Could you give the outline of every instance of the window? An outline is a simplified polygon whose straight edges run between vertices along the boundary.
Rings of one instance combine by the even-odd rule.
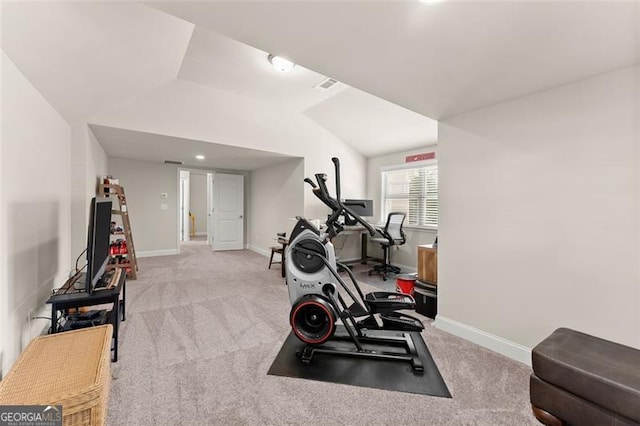
[[[436,164],[426,166],[382,171],[382,206],[383,220],[386,220],[388,213],[398,211],[406,213],[405,226],[426,227],[437,227],[438,223],[438,170]]]

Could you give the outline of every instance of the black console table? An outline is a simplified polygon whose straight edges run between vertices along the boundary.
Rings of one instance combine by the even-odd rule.
[[[126,281],[126,273],[121,273],[118,280],[111,288],[104,288],[96,289],[90,294],[84,291],[79,291],[74,289],[72,280],[68,282],[47,300],[46,304],[51,304],[52,308],[51,315],[51,334],[59,332],[58,327],[58,312],[62,312],[72,309],[76,309],[83,307],[105,304],[112,304],[112,309],[109,321],[113,326],[113,334],[114,344],[112,350],[113,354],[112,361],[117,363],[118,355],[118,331],[120,321],[125,321]]]

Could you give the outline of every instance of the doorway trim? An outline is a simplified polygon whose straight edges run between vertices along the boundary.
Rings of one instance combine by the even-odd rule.
[[[203,174],[213,173],[234,174],[244,176],[244,202],[245,218],[243,228],[244,241],[243,242],[243,249],[248,249],[249,247],[247,240],[248,230],[248,220],[246,220],[246,213],[248,206],[248,187],[250,184],[251,171],[245,170],[213,169],[182,166],[178,166],[176,169],[176,186],[178,197],[180,193],[180,172],[185,171]],[[176,238],[176,249],[175,254],[181,254],[180,221],[181,215],[180,208],[180,204],[178,201],[176,210],[177,219],[175,232]]]

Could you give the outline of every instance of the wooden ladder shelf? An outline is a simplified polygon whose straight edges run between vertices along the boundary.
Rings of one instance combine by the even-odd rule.
[[[121,255],[126,256],[127,261],[122,263],[109,264],[107,269],[122,268],[126,268],[128,279],[137,279],[138,266],[136,254],[129,216],[125,193],[122,186],[114,184],[100,184],[98,191],[99,197],[118,198],[119,208],[112,208],[112,215],[121,216],[122,234],[117,233],[112,235],[122,235],[126,241],[127,253]]]

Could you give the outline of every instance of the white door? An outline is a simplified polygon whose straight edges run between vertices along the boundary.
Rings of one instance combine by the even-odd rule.
[[[211,196],[212,204],[211,214],[213,235],[211,236],[210,243],[213,251],[226,250],[240,250],[244,248],[244,175],[235,175],[216,173],[213,176],[212,192]]]

